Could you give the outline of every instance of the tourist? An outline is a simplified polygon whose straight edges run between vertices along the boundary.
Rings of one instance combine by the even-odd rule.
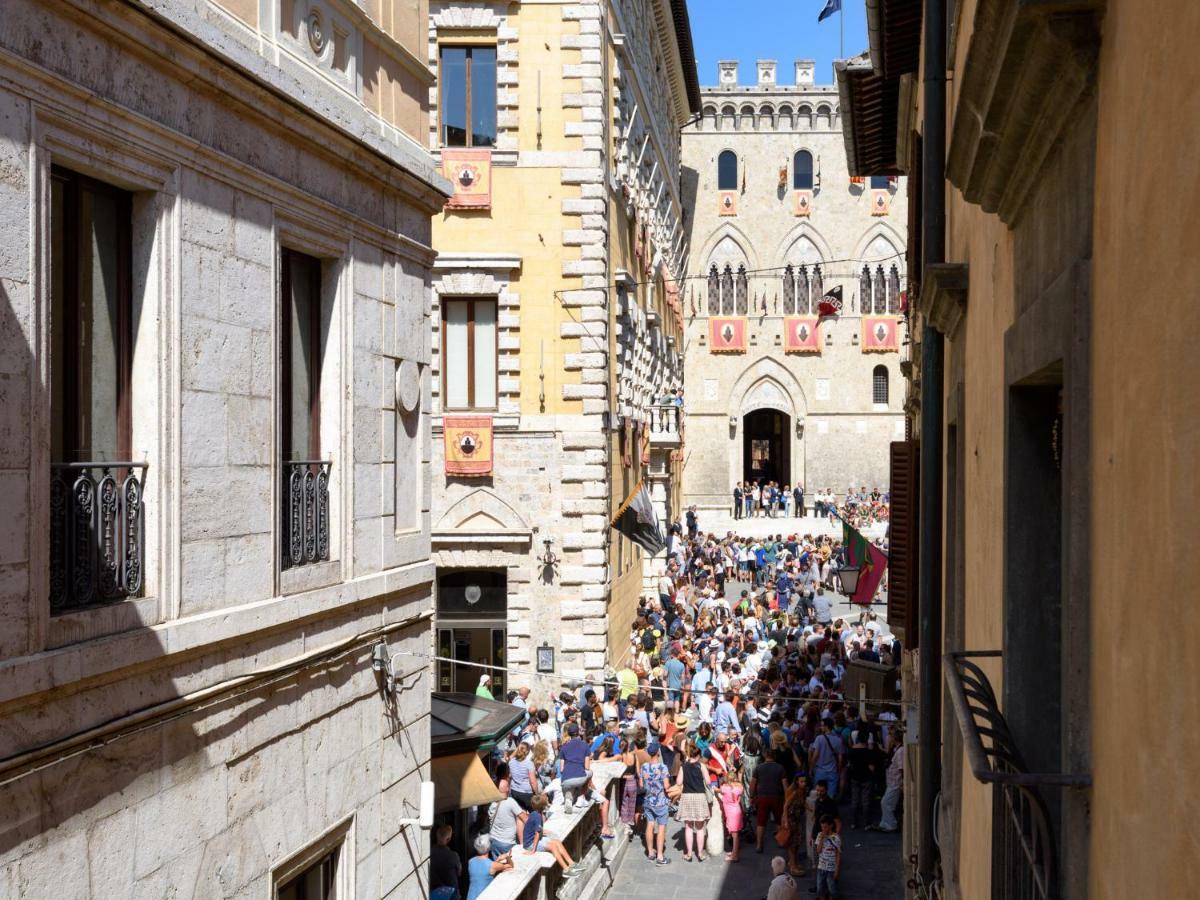
[[[905,753],[902,728],[897,727],[892,729],[888,739],[894,743],[886,776],[886,790],[881,803],[881,817],[878,830],[891,833],[900,830],[895,814],[902,792]]]
[[[640,765],[638,774],[639,782],[644,793],[643,812],[646,822],[645,839],[647,856],[661,867],[669,864],[670,860],[665,853],[666,829],[669,812],[668,790],[670,783],[669,771],[662,761],[660,747],[656,741],[647,745],[645,752],[649,761]]]
[[[731,840],[731,850],[725,857],[726,862],[737,862],[739,858],[739,841],[743,823],[742,799],[743,789],[740,767],[727,770],[722,776],[719,791],[725,829]]]
[[[546,812],[549,806],[547,797],[540,793],[535,795],[532,801],[532,809],[525,822],[522,833],[522,846],[526,853],[549,852],[563,869],[564,877],[571,877],[581,872],[584,867],[574,861],[561,841],[544,836],[543,832]]]
[[[782,814],[786,783],[786,774],[783,766],[772,757],[768,757],[756,767],[750,789],[756,811],[756,854],[764,852],[764,838],[766,827],[773,817],[777,826],[783,823]]]
[[[745,494],[741,482],[736,482],[733,491],[733,511],[735,519],[741,519],[743,515],[743,502]]]
[[[772,858],[771,864],[774,877],[769,886],[766,900],[795,900],[797,887],[795,880],[787,873],[786,868],[787,864],[783,857],[777,856]]]
[[[515,799],[510,796],[494,804],[489,819],[490,852],[492,859],[498,859],[508,853],[515,845],[526,817],[526,812]]]
[[[462,863],[458,855],[448,846],[453,834],[453,829],[450,825],[444,824],[437,827],[434,834],[434,843],[430,851],[429,878],[429,886],[431,893],[431,900],[435,895],[443,900],[455,900],[459,895],[458,888],[462,872]]]
[[[518,744],[508,761],[510,785],[510,795],[527,812],[533,809],[531,805],[533,796],[538,792],[539,784],[535,765],[530,757],[531,749],[527,743],[522,742]]]
[[[484,699],[494,701],[495,699],[490,689],[492,679],[490,675],[485,673],[480,676],[479,683],[476,690],[475,695]]]
[[[841,859],[841,838],[834,830],[834,816],[826,814],[820,818],[820,830],[815,840],[815,851],[817,858],[817,900],[831,900],[838,896],[837,882],[840,875]]]
[[[681,788],[677,817],[685,826],[685,847],[684,860],[689,861],[693,860],[693,847],[696,852],[696,858],[702,862],[706,860],[705,847],[707,824],[711,814],[708,797],[708,785],[702,762],[700,748],[692,741],[685,746],[685,759],[680,768],[676,782]]]
[[[489,887],[496,875],[513,869],[514,867],[510,850],[495,858],[489,856],[490,843],[488,833],[482,833],[476,836],[473,844],[476,855],[469,860],[468,865],[469,885],[466,900],[476,900]]]

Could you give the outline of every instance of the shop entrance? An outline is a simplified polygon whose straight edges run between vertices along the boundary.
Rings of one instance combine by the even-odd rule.
[[[789,426],[791,417],[777,410],[768,408],[751,411],[743,417],[743,480],[757,483],[776,482],[782,487],[791,483]]]
[[[507,579],[505,570],[440,570],[438,576],[438,591],[436,611],[437,655],[444,658],[437,663],[437,691],[474,693],[484,672],[492,675],[491,690],[496,699],[503,700],[507,686],[506,672],[483,668],[479,666],[506,666],[506,647]]]

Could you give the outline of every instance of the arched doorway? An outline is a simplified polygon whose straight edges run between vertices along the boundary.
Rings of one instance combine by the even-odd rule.
[[[791,483],[790,436],[791,417],[778,409],[763,408],[746,413],[743,417],[742,427],[743,439],[743,471],[742,480],[759,483],[774,481],[783,486]]]

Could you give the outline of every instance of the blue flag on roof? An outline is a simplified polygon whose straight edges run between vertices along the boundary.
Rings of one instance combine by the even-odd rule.
[[[841,0],[828,0],[817,18],[819,23],[836,12],[841,11],[842,4]]]

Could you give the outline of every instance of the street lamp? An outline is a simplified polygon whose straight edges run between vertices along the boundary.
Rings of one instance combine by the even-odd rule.
[[[839,592],[850,599],[856,592],[862,567],[845,566],[837,569],[837,575],[839,583]]]

